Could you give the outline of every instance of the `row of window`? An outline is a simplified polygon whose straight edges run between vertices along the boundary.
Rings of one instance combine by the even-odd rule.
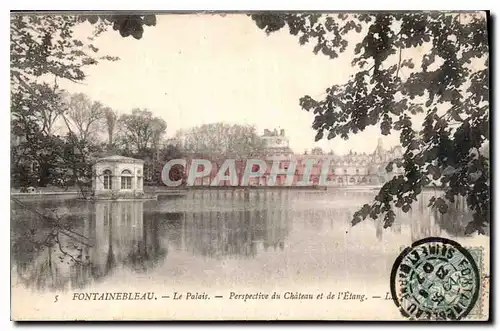
[[[365,183],[372,183],[372,179],[370,178],[364,177],[358,182]],[[355,183],[356,181],[357,180],[353,177],[352,176],[349,180],[350,183]],[[344,181],[342,177],[338,177],[337,182],[339,183],[343,183]]]
[[[330,174],[335,174],[335,169],[333,168],[331,169],[330,170]],[[355,170],[356,174],[360,174],[360,170],[358,169]],[[347,174],[348,172],[348,170],[346,169],[344,169],[344,173]],[[284,168],[286,170],[288,169],[288,165],[285,165]],[[295,171],[298,172],[298,170]]]
[[[132,173],[128,170],[123,170],[121,174],[121,189],[131,189],[132,187]],[[104,189],[108,189],[111,190],[112,188],[112,172],[109,170],[105,170],[103,173],[103,183]]]

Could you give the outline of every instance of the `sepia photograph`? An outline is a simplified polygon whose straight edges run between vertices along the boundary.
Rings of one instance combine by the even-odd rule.
[[[490,14],[486,11],[254,11],[172,12],[78,11],[35,12],[10,12],[10,237],[11,321],[401,321],[490,321],[490,218]]]

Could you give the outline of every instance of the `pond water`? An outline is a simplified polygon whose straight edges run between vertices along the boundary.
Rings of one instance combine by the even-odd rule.
[[[144,282],[163,284],[195,284],[201,287],[264,287],[273,288],[287,286],[319,287],[333,279],[339,283],[359,283],[369,287],[373,280],[386,283],[392,265],[402,246],[411,244],[415,240],[429,236],[460,237],[470,216],[459,203],[449,213],[442,215],[426,207],[433,192],[426,192],[407,214],[398,211],[393,227],[384,229],[381,220],[368,219],[353,227],[350,223],[352,214],[365,203],[371,202],[377,191],[369,190],[336,190],[332,191],[258,190],[249,192],[224,190],[190,191],[185,195],[159,197],[158,201],[113,202],[108,201],[94,202],[55,199],[51,201],[23,201],[23,206],[13,202],[11,221],[11,268],[13,284],[41,291],[58,291],[87,288],[103,282],[110,284]]]

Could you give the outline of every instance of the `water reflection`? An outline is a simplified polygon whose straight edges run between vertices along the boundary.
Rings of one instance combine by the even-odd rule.
[[[358,191],[336,190],[332,192],[213,190],[209,191],[191,191],[185,196],[164,198],[158,201],[97,202],[71,201],[34,201],[12,206],[11,224],[12,264],[16,279],[25,285],[37,289],[67,289],[83,287],[101,279],[117,277],[116,271],[149,273],[169,261],[169,255],[182,253],[184,259],[199,258],[214,261],[234,259],[244,262],[262,256],[266,259],[275,254],[285,254],[299,265],[301,260],[314,259],[315,251],[305,252],[311,245],[306,243],[299,252],[288,244],[313,240],[310,233],[327,239],[321,249],[332,255],[345,255],[347,250],[356,248],[336,234],[349,233],[352,214],[364,203],[370,202],[374,195],[374,191]],[[470,217],[463,206],[458,203],[444,216],[426,207],[431,193],[413,205],[409,213],[396,212],[396,221],[390,229],[383,229],[383,219],[368,219],[360,224],[363,244],[369,246],[385,240],[389,246],[396,237],[408,243],[429,236],[449,235],[459,236]],[[259,263],[268,263],[259,258]]]
[[[159,224],[143,219],[143,201],[115,202],[100,201],[95,203],[86,202],[79,204],[70,203],[50,210],[56,212],[46,218],[34,212],[36,205],[29,210],[17,211],[13,214],[14,230],[18,235],[13,238],[13,256],[16,270],[20,280],[27,285],[40,289],[48,288],[62,289],[83,287],[90,282],[109,275],[116,269],[127,267],[136,271],[146,271],[164,260],[168,250],[160,245]],[[62,211],[68,212],[63,218],[56,215]]]
[[[144,202],[140,201],[134,201],[130,202],[99,202],[95,204],[95,226],[91,227],[95,232],[89,234],[90,237],[95,238],[95,249],[92,250],[91,259],[92,264],[104,275],[108,273],[113,269],[121,265],[126,265],[137,271],[145,271],[163,260],[167,253],[166,247],[161,247],[159,232],[159,224],[144,219],[143,214]]]
[[[208,192],[193,192],[184,200],[188,205],[184,204],[179,227],[172,230],[175,234],[172,244],[184,251],[188,251],[193,254],[216,258],[249,258],[255,256],[261,248],[265,250],[270,248],[283,250],[285,239],[290,230],[289,205],[289,192],[232,192],[210,191]],[[195,206],[190,205],[191,201],[197,201]]]

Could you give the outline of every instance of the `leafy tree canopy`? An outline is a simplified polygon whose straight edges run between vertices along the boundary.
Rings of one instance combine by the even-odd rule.
[[[59,170],[71,163],[74,169],[77,161],[74,156],[61,152],[66,148],[73,150],[82,148],[73,133],[65,137],[54,136],[54,123],[61,118],[73,121],[79,134],[86,139],[99,114],[95,113],[91,118],[84,118],[74,109],[69,113],[62,112],[66,107],[63,96],[64,92],[58,86],[58,79],[67,79],[73,82],[82,82],[85,78],[85,68],[97,64],[101,61],[115,61],[119,58],[100,53],[93,43],[96,37],[111,26],[123,36],[131,35],[138,40],[142,35],[144,25],[152,26],[156,24],[155,16],[121,15],[86,15],[12,14],[10,24],[11,112],[11,126],[14,139],[11,154],[11,174],[15,185],[37,185],[44,186],[50,183],[62,186],[66,182],[57,179],[62,176]],[[75,28],[87,21],[95,25],[94,33],[83,39],[75,33]],[[111,128],[108,122],[109,139],[111,144],[114,122]],[[84,160],[78,160],[78,168]]]
[[[211,123],[181,131],[179,131],[176,138],[182,143],[182,148],[183,152],[210,157],[218,157],[223,156],[229,158],[241,158],[255,156],[259,155],[263,148],[263,143],[256,131],[255,126],[221,123]]]
[[[404,150],[403,157],[387,165],[389,171],[395,164],[404,169],[404,174],[390,179],[380,190],[373,203],[364,205],[353,217],[352,223],[356,224],[367,217],[384,217],[384,227],[390,227],[395,219],[394,207],[407,212],[424,187],[433,184],[442,188],[445,195],[431,199],[430,204],[444,214],[459,195],[466,197],[468,207],[473,211],[473,221],[468,224],[465,233],[482,232],[489,223],[490,209],[490,172],[488,151],[483,150],[489,139],[489,89],[487,21],[483,13],[416,13],[371,13],[323,15],[315,13],[257,13],[251,15],[257,26],[269,34],[287,27],[291,35],[298,36],[300,45],[311,44],[315,54],[321,53],[333,59],[348,50],[353,52],[352,66],[354,74],[346,83],[329,86],[321,100],[307,95],[300,99],[300,106],[315,115],[312,127],[317,131],[316,139],[340,137],[346,139],[370,126],[379,126],[383,136],[397,131]],[[351,46],[351,40],[358,40],[356,44]]]
[[[94,15],[82,15],[78,17],[79,21],[83,22],[87,21],[97,26],[97,30],[99,33],[106,29],[108,26],[112,26],[113,30],[118,31],[122,37],[132,36],[136,39],[141,39],[144,31],[144,26],[156,26],[156,15],[150,15],[98,15],[92,14]]]
[[[141,110],[136,108],[132,110],[132,114],[123,114],[119,119],[119,123],[121,127],[121,139],[131,146],[130,147],[140,154],[148,148],[157,148],[160,141],[167,128],[167,124],[163,119],[153,116],[152,112],[146,109]]]

